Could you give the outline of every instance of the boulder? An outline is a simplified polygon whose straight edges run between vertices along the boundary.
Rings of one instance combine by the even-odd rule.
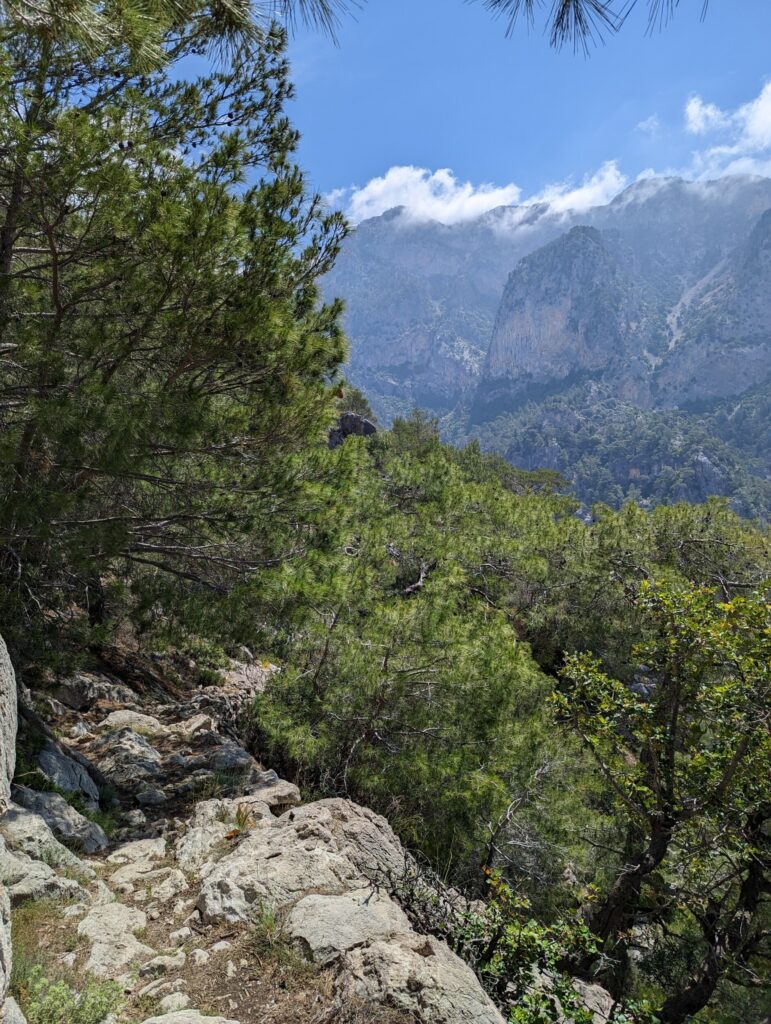
[[[117,848],[106,858],[108,863],[118,865],[147,860],[163,860],[166,855],[166,841],[162,838],[148,838],[127,843]]]
[[[15,753],[17,726],[17,699],[15,675],[4,641],[0,636],[0,815],[7,809],[10,799],[10,787],[15,769]]]
[[[109,732],[90,747],[90,754],[100,770],[110,782],[119,787],[132,787],[140,781],[156,777],[161,774],[161,755],[143,736],[128,728],[124,728]]]
[[[336,982],[336,997],[342,1004],[354,998],[372,1004],[392,1007],[411,1014],[419,1024],[504,1024],[504,1018],[484,992],[472,970],[443,943],[436,939],[411,933],[388,940],[378,940],[351,950],[344,955],[341,972]]]
[[[99,825],[91,821],[66,802],[58,793],[39,792],[16,785],[12,791],[15,802],[20,806],[40,816],[46,823],[57,838],[62,839],[89,854],[95,853],[106,848],[108,844],[107,836]]]
[[[338,895],[356,890],[403,868],[405,853],[385,820],[366,809],[343,799],[322,800],[288,812],[278,819],[258,821],[233,852],[224,856],[210,869],[202,885],[198,906],[205,920],[249,921],[255,906],[265,905],[280,909],[292,905],[311,891]]]
[[[90,878],[94,877],[94,871],[57,840],[46,821],[39,815],[13,803],[0,821],[0,833],[13,853],[25,855],[33,860],[41,862],[42,867],[49,866]]]
[[[130,704],[135,701],[136,695],[129,687],[115,682],[107,676],[100,673],[79,672],[68,678],[60,681],[53,695],[55,699],[74,711],[87,711],[99,700]]]
[[[100,796],[98,787],[85,766],[67,753],[56,743],[48,739],[38,757],[38,766],[45,776],[56,786],[65,792],[82,794],[94,810],[98,808]]]
[[[27,1024],[27,1021],[18,1004],[13,998],[8,998],[5,1005],[5,1013],[4,1024]]]
[[[12,906],[17,906],[29,900],[54,899],[59,900],[71,899],[84,900],[88,898],[88,893],[77,881],[57,874],[53,867],[43,861],[34,859],[23,853],[12,853],[6,846],[4,841],[0,837],[0,890],[5,889],[5,899],[0,898],[0,902],[4,908],[9,900]]]
[[[386,940],[401,933],[411,933],[411,925],[403,911],[387,896],[379,894],[370,888],[338,896],[312,894],[303,898],[293,907],[286,920],[286,935],[315,963],[325,965],[334,961],[342,954],[358,946],[377,940]]]
[[[145,928],[147,922],[146,915],[138,909],[114,902],[92,907],[78,926],[78,934],[90,942],[91,950],[85,969],[96,976],[116,980],[124,977],[132,964],[140,958],[144,959],[154,954],[154,950],[142,943],[135,937],[135,933]]]
[[[331,449],[337,448],[350,436],[370,436],[377,433],[377,429],[374,423],[365,417],[352,411],[346,411],[341,414],[336,425],[329,431],[328,444]]]
[[[574,988],[580,996],[585,1008],[593,1014],[593,1024],[606,1024],[611,1021],[616,1004],[612,995],[604,988],[598,984],[587,982],[581,979],[575,978],[572,983]]]
[[[129,709],[120,709],[110,713],[97,727],[100,731],[127,728],[131,729],[138,733],[156,736],[167,734],[168,730],[157,718]]]

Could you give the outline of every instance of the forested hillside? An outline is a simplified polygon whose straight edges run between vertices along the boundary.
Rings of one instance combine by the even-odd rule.
[[[460,978],[483,1022],[659,1024],[759,1022],[767,1008],[771,873],[769,535],[718,499],[645,508],[634,502],[584,515],[562,489],[563,460],[520,448],[527,470],[473,442],[446,445],[433,418],[418,411],[374,432],[366,397],[346,382],[342,303],[320,297],[349,227],[306,186],[285,105],[292,95],[283,29],[250,20],[239,6],[158,5],[154,36],[95,36],[63,23],[9,22],[0,43],[0,625],[19,684],[21,718],[12,806],[6,808],[9,751],[4,751],[0,824],[0,978],[32,1024],[233,1023],[208,1012],[239,1012],[239,1024],[382,1021],[465,1024],[453,986]],[[720,213],[744,256],[703,292],[703,316],[762,308],[763,290],[735,268],[766,270],[765,235],[749,234],[768,182],[739,182],[740,201]],[[716,490],[709,477],[661,482],[661,463],[676,443],[702,450],[675,410],[654,409],[633,426],[641,496],[655,501]],[[608,441],[630,459],[629,409],[600,388],[589,395],[603,426],[599,442],[583,420],[570,422],[586,487],[619,503],[629,490],[605,478]],[[764,391],[757,388],[730,413],[716,404],[708,424],[727,438],[714,466],[739,481],[738,450],[761,465],[762,443],[739,436],[764,416]],[[630,285],[628,305],[606,304],[607,323],[661,323],[662,310]],[[558,430],[561,408],[525,405],[507,453],[526,431]],[[0,718],[4,740],[16,730],[16,689],[2,649]],[[568,244],[592,249],[599,269],[617,266],[595,228],[581,228]],[[608,334],[590,338],[590,316],[575,319],[587,368]],[[189,1009],[190,995],[165,986],[184,971],[188,990],[212,1001]],[[740,481],[748,511],[768,499]],[[192,71],[206,52],[218,58],[202,77]],[[344,901],[331,926],[324,899]],[[8,943],[6,885],[14,905]],[[608,275],[626,289],[629,269]]]

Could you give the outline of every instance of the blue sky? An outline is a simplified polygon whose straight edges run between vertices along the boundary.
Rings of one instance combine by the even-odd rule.
[[[453,0],[372,0],[352,19],[344,20],[337,45],[321,35],[303,30],[292,40],[291,53],[298,96],[291,113],[303,136],[299,157],[314,187],[329,194],[357,220],[402,201],[418,216],[433,216],[449,222],[473,215],[486,207],[543,196],[568,205],[575,193],[577,205],[605,199],[641,174],[675,172],[698,178],[733,171],[771,172],[771,0],[710,0],[708,18],[701,22],[701,0],[684,0],[672,23],[660,33],[647,34],[643,8],[631,17],[622,32],[586,57],[568,49],[554,53],[540,27],[528,32],[525,23],[508,39],[503,22],[493,20],[482,4]]]

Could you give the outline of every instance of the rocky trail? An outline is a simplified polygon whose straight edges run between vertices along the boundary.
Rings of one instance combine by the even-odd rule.
[[[33,708],[30,694],[20,695],[20,763],[0,825],[0,903],[6,925],[0,945],[0,996],[5,992],[10,968],[7,901],[15,909],[13,942],[16,957],[29,956],[27,933],[33,933],[50,977],[94,978],[119,983],[126,1001],[113,1020],[119,1024],[355,1024],[358,1020],[386,1024],[502,1024],[503,1018],[484,993],[471,969],[437,938],[418,934],[389,892],[387,881],[405,870],[405,853],[385,819],[345,799],[329,799],[303,804],[299,790],[256,761],[239,741],[233,724],[273,669],[248,662],[234,664],[214,685],[167,689],[155,682],[139,691],[113,672],[87,672],[59,680]],[[6,657],[0,668],[6,781],[11,765],[6,753],[13,728],[12,671]],[[5,1008],[5,1024],[17,1024],[25,1018],[11,998]],[[22,784],[47,778],[51,791]]]

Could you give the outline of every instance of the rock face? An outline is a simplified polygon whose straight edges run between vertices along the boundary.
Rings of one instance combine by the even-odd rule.
[[[377,433],[377,429],[373,423],[365,417],[353,412],[348,411],[341,414],[337,423],[330,432],[328,444],[331,449],[339,447],[348,436],[370,436]]]
[[[87,853],[93,853],[105,849],[108,845],[107,837],[99,825],[87,819],[56,793],[38,792],[20,786],[13,788],[13,794],[16,804],[40,816],[46,823],[56,837]]]
[[[602,234],[594,228],[578,227],[521,261],[510,276],[500,304],[483,372],[483,402],[477,413],[488,417],[531,399],[540,397],[549,387],[615,369],[620,372],[633,360],[642,324],[653,334],[663,332],[663,314],[657,317]]]
[[[4,641],[0,636],[0,816],[4,813],[8,806],[11,786],[15,765],[15,752],[17,721],[17,702],[15,676]],[[0,872],[0,1017],[4,1006],[11,970],[10,899],[4,884],[5,879]],[[5,849],[3,841],[0,837],[0,860]]]
[[[0,636],[0,815],[7,809],[10,799],[10,787],[15,768],[15,752],[17,725],[17,700],[15,676],[4,640]]]
[[[262,905],[280,910],[290,907],[310,891],[317,890],[332,894],[343,894],[403,870],[404,853],[386,821],[373,813],[343,800],[334,799],[317,802],[286,813],[280,819],[260,820],[235,851],[219,860],[207,875],[202,886],[198,906],[205,921],[247,922]]]
[[[416,1021],[440,1024],[503,1024],[503,1017],[485,995],[471,969],[438,940],[413,933],[399,936],[397,941],[379,940],[354,948],[346,955],[339,985],[348,997],[353,996],[368,1002],[386,1003],[414,1015]]]

